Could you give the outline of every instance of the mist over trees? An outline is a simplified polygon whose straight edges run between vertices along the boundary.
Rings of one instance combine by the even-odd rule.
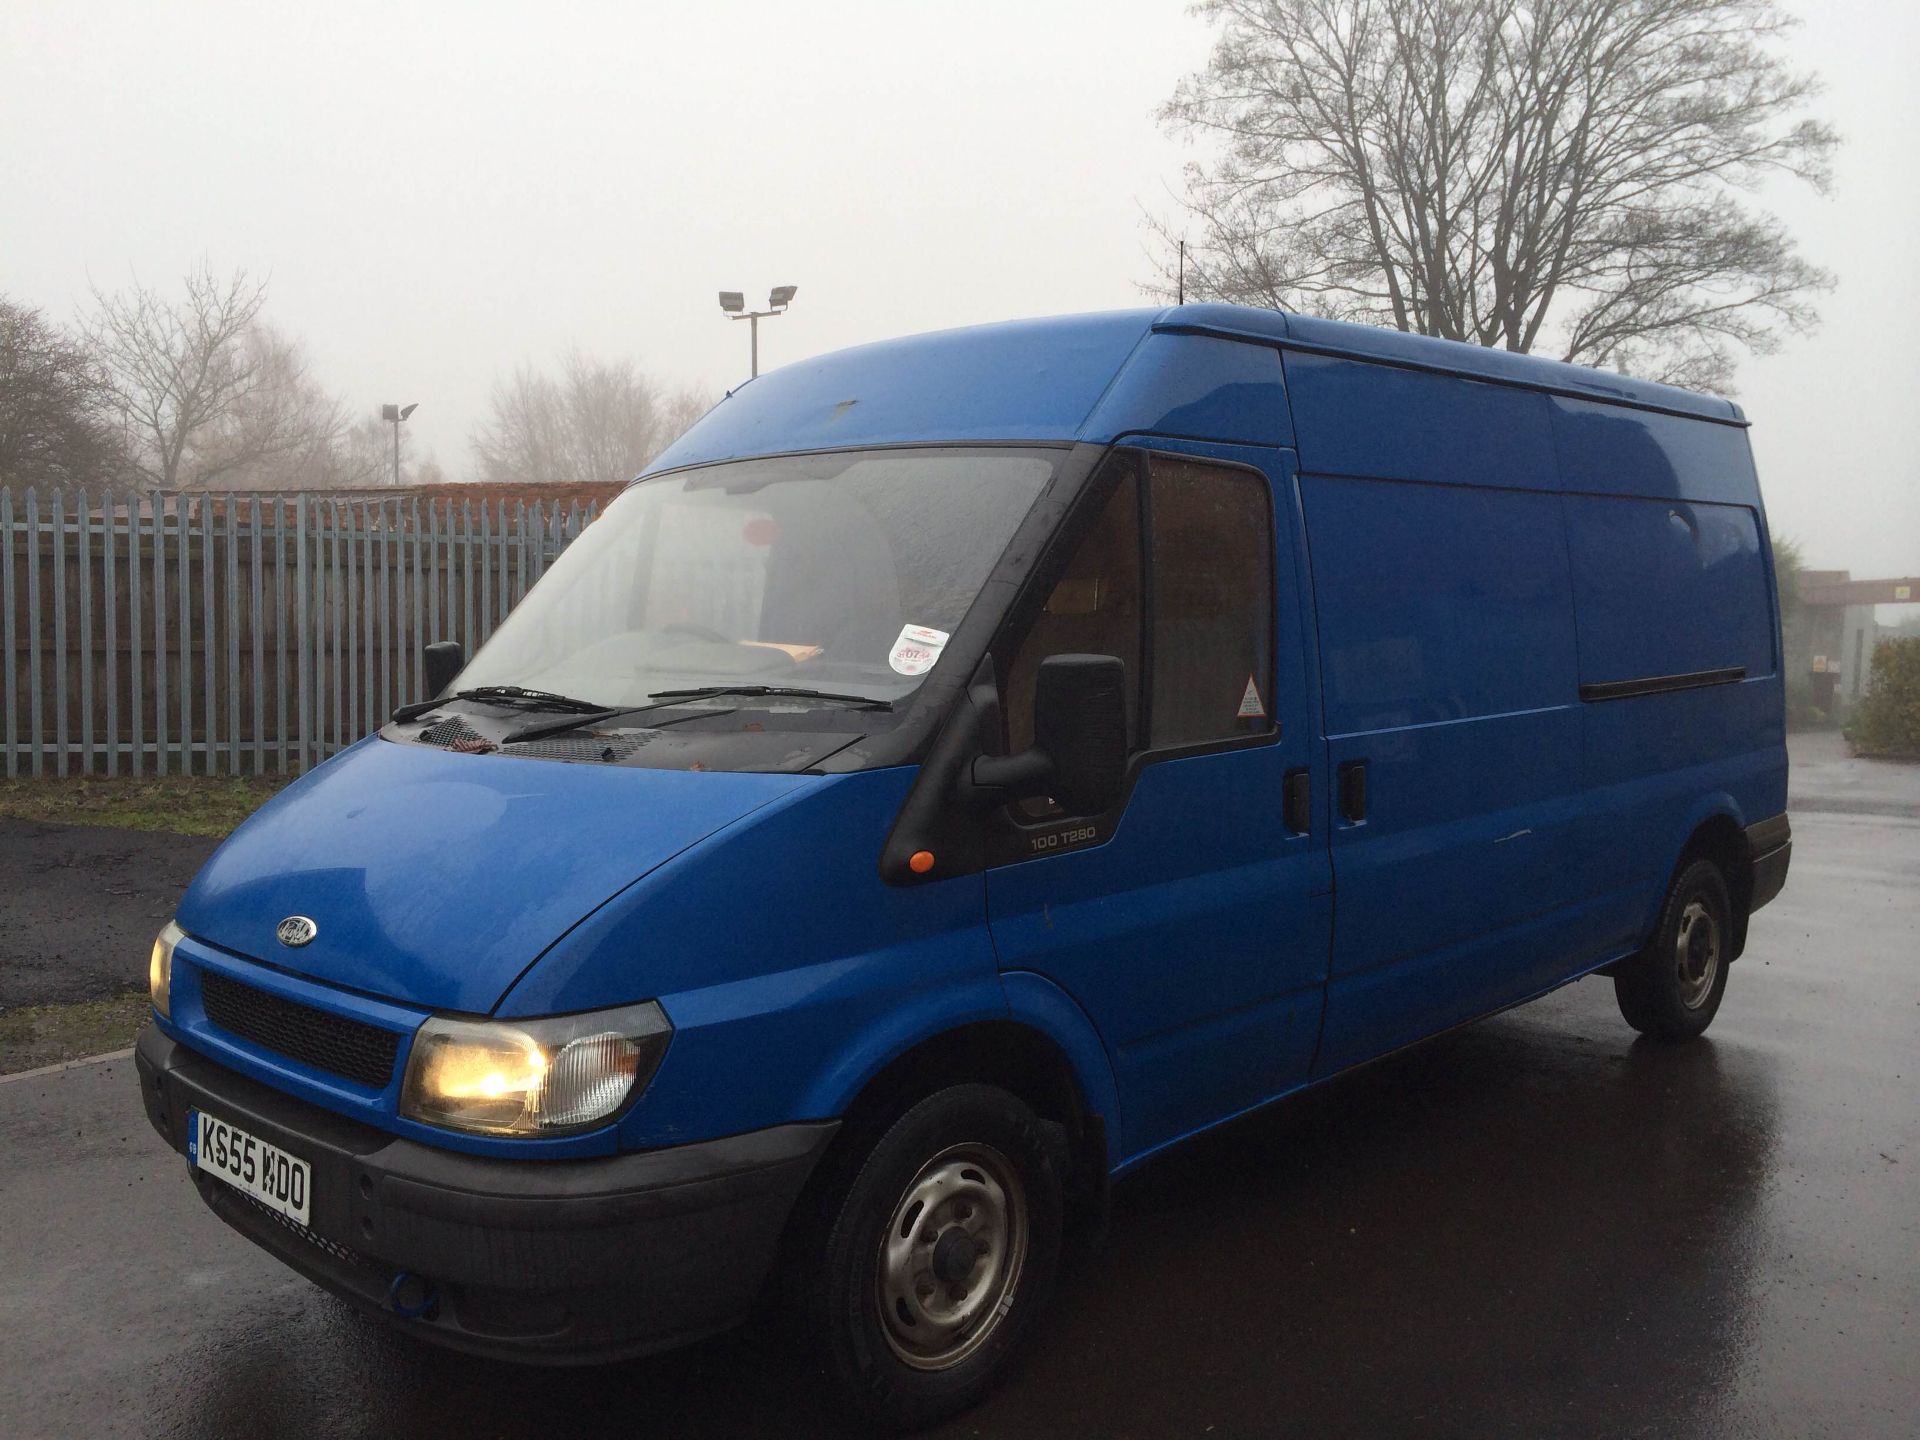
[[[168,491],[215,488],[294,489],[377,483],[388,471],[371,465],[355,440],[344,405],[313,379],[302,347],[262,318],[267,286],[241,269],[223,278],[203,263],[189,272],[175,294],[136,282],[117,292],[94,291],[94,305],[81,324],[124,425],[132,466],[143,483]]]
[[[524,366],[494,387],[489,416],[473,434],[472,445],[478,478],[488,482],[623,481],[631,479],[707,410],[712,400],[693,391],[670,392],[638,370],[631,360],[603,360],[570,350],[554,376]]]
[[[107,376],[82,341],[48,320],[41,311],[0,298],[0,485],[18,489],[105,483],[125,479],[130,469]]]
[[[74,329],[62,328],[39,310],[0,298],[0,487],[111,486],[161,490],[336,490],[388,486],[396,482],[395,428],[372,409],[356,413],[314,376],[303,345],[265,318],[267,283],[241,269],[222,276],[203,261],[172,290],[135,281],[115,291],[97,288]],[[663,386],[626,359],[606,360],[571,351],[551,376],[524,365],[495,387],[490,413],[472,437],[475,478],[493,482],[629,480],[709,407],[709,397]],[[405,485],[435,484],[448,478],[433,457],[417,458],[411,426],[400,425],[397,481]]]
[[[1832,278],[1803,257],[1782,224],[1744,198],[1763,180],[1789,175],[1824,190],[1838,137],[1803,111],[1818,85],[1781,58],[1793,21],[1768,0],[1205,0],[1194,8],[1222,27],[1208,65],[1182,83],[1160,113],[1166,125],[1217,145],[1214,157],[1188,167],[1186,203],[1199,234],[1189,236],[1186,295],[1310,312],[1576,361],[1700,388],[1726,388],[1739,351],[1767,352],[1817,319],[1812,299]],[[1174,289],[1172,245],[1187,227],[1160,221],[1165,289]]]

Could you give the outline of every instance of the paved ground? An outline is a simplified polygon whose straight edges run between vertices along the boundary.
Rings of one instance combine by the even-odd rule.
[[[145,986],[147,958],[153,937],[173,912],[178,897],[219,842],[215,839],[87,827],[67,827],[0,817],[0,1008],[93,998]]]
[[[1791,736],[1790,811],[1814,810],[1835,813],[1859,813],[1904,816],[1920,815],[1920,764],[1852,758],[1839,732],[1815,732]]]
[[[1799,809],[1790,887],[1760,918],[1710,1039],[1677,1049],[1632,1042],[1604,981],[1587,982],[1335,1084],[1196,1145],[1121,1187],[1109,1244],[1070,1274],[1025,1373],[948,1434],[1006,1436],[1913,1436],[1920,1395],[1920,818]],[[0,1435],[822,1436],[843,1433],[767,1336],[725,1337],[676,1356],[589,1372],[517,1371],[438,1354],[348,1311],[221,1227],[144,1123],[128,1064],[111,1062],[0,1084]]]

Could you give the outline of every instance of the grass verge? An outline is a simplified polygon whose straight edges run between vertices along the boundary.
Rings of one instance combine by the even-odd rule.
[[[149,1014],[149,999],[143,991],[92,1000],[15,1008],[0,1012],[0,1074],[15,1073],[130,1047]]]
[[[67,825],[83,825],[202,836],[224,836],[288,782],[287,777],[232,777],[176,776],[153,778],[111,777],[39,777],[0,779],[0,816]]]

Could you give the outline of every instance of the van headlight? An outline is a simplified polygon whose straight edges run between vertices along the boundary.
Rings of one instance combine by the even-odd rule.
[[[154,1009],[162,1018],[170,1018],[170,994],[171,966],[174,950],[178,942],[186,936],[175,922],[169,921],[156,938],[150,952],[149,979],[150,997]]]
[[[401,1115],[430,1124],[484,1134],[535,1135],[573,1131],[605,1120],[646,1087],[665,1050],[673,1028],[656,1002],[609,1010],[528,1020],[480,1021],[432,1016],[416,1031],[400,1102]]]

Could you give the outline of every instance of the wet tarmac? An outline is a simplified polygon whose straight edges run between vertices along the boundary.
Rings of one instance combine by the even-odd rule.
[[[97,998],[144,988],[146,959],[155,934],[169,919],[182,892],[219,842],[212,838],[44,823],[0,816],[0,1009]]]
[[[1068,1272],[1044,1334],[1014,1381],[947,1436],[1915,1436],[1920,1414],[1920,818],[1797,813],[1792,882],[1761,917],[1708,1040],[1674,1049],[1638,1043],[1618,1018],[1608,981],[1586,982],[1397,1058],[1189,1146],[1121,1187],[1107,1245]],[[443,1355],[345,1309],[219,1225],[144,1123],[129,1064],[110,1062],[0,1085],[0,1435],[331,1436],[824,1436],[848,1433],[766,1333],[727,1336],[679,1354],[595,1371],[534,1372]]]

